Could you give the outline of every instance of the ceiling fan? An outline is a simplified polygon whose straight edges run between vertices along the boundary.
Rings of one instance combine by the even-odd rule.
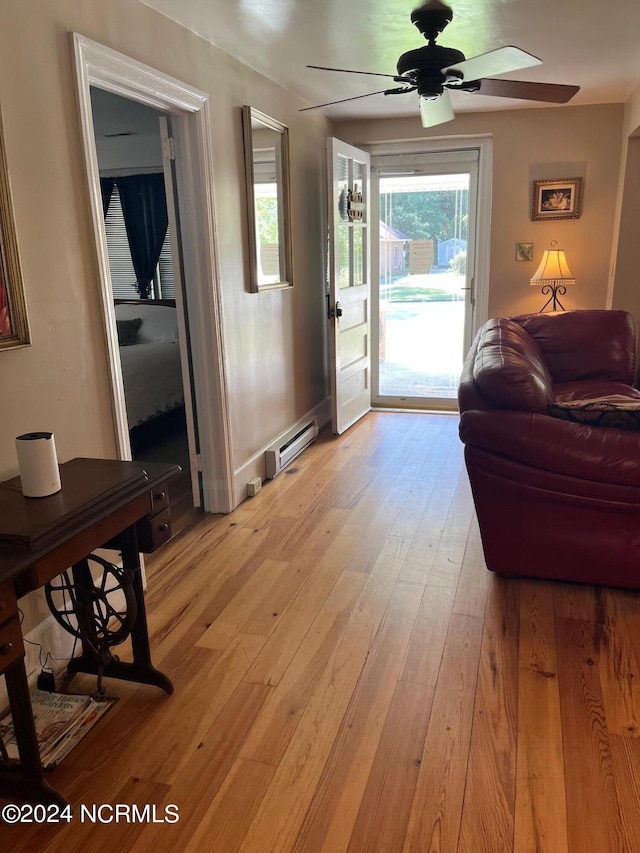
[[[505,46],[468,59],[458,50],[437,45],[436,39],[453,18],[453,9],[438,0],[428,0],[411,13],[411,21],[428,41],[427,45],[402,54],[397,62],[397,75],[312,65],[306,66],[313,69],[391,78],[401,86],[305,108],[301,111],[320,108],[377,94],[394,95],[418,91],[422,127],[430,127],[450,121],[455,117],[449,91],[463,91],[468,93],[566,104],[579,90],[578,86],[496,79],[495,75],[507,73],[543,63],[540,59],[514,46]]]

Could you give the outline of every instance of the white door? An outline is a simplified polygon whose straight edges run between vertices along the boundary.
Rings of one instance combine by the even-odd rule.
[[[332,429],[335,434],[340,434],[370,410],[371,401],[371,342],[370,221],[370,159],[367,153],[331,137],[328,142],[329,230],[329,274],[328,317],[330,324],[331,381],[332,385]]]
[[[194,507],[201,507],[201,494],[200,473],[198,469],[198,448],[194,414],[192,373],[190,368],[191,360],[189,349],[189,333],[184,284],[184,275],[175,176],[175,141],[171,133],[169,117],[159,117],[161,137],[166,200],[173,265],[175,294],[182,376],[185,405],[185,413],[193,502]]]

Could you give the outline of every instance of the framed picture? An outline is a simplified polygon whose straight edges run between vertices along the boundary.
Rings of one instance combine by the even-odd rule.
[[[581,210],[582,177],[554,180],[541,180],[533,182],[532,220],[550,220],[579,218]]]
[[[519,243],[519,242],[515,244],[516,246],[516,250],[515,257],[516,261],[533,261],[533,255],[534,243]]]
[[[0,350],[28,345],[30,341],[23,285],[11,201],[9,181],[4,150],[2,128],[0,123]]]

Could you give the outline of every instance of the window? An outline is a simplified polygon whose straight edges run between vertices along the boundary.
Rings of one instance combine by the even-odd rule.
[[[131,257],[118,188],[114,186],[105,222],[106,235],[114,299],[137,299],[136,277]],[[171,298],[175,296],[169,227],[162,248],[150,298]]]

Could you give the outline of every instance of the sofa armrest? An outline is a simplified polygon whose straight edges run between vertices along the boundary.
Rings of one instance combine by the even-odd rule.
[[[468,410],[462,414],[460,422],[460,438],[465,444],[507,457],[543,470],[591,481],[640,487],[640,432],[582,425],[534,412]]]
[[[483,333],[482,327],[476,334],[469,351],[466,356],[463,365],[458,391],[458,403],[459,411],[463,412],[469,409],[474,409],[483,410],[488,408],[487,404],[481,396],[475,384],[473,374],[475,359],[480,341]]]
[[[554,400],[551,379],[538,346],[531,336],[517,323],[505,318],[489,320],[481,329],[476,344],[472,373],[474,383],[482,398],[493,408],[508,410],[546,412],[548,404]]]

